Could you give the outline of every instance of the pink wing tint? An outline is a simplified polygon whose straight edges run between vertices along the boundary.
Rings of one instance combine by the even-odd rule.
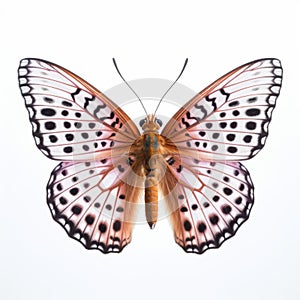
[[[164,179],[161,184],[162,190],[164,191],[165,199],[171,212],[171,221],[174,231],[175,241],[186,251],[200,254],[211,248],[217,248],[227,239],[233,236],[243,222],[248,219],[254,200],[254,188],[248,171],[241,163],[233,162],[208,162],[173,156],[172,165],[168,165],[168,170]],[[172,180],[173,175],[177,180]]]

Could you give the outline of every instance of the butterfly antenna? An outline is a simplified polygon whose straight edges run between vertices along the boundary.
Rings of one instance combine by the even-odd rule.
[[[143,103],[140,98],[134,90],[124,78],[120,72],[116,63],[115,58],[112,58],[114,65],[119,75],[122,79],[132,92],[133,92],[140,102],[146,114],[147,116],[148,114]]]
[[[166,95],[179,79],[184,71],[188,62],[188,58],[187,57],[184,63],[184,65],[178,77],[177,78],[167,90],[163,95],[160,100],[154,113],[154,115],[155,115],[163,99]]]

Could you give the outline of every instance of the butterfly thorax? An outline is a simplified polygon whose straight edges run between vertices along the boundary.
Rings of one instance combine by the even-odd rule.
[[[157,133],[160,127],[155,121],[156,119],[154,115],[148,115],[145,120],[145,124],[143,124],[142,129],[143,129],[143,133],[136,143],[139,145],[138,154],[142,156],[143,165],[146,177],[151,171],[151,170],[155,168],[157,163],[155,158],[161,154],[162,147],[164,143],[164,138]]]

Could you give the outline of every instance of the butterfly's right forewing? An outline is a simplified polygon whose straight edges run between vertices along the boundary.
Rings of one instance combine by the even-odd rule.
[[[128,116],[115,104],[103,94],[78,76],[55,64],[46,61],[35,59],[25,59],[20,62],[19,73],[19,84],[29,115],[32,125],[34,138],[39,149],[47,156],[53,159],[64,161],[68,160],[83,161],[107,158],[110,154],[110,150],[115,149],[115,153],[126,152],[133,142],[139,135],[138,130]]]

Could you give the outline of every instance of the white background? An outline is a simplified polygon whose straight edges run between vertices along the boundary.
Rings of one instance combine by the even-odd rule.
[[[1,234],[0,299],[67,299],[222,299],[299,299],[300,207],[299,200],[299,131],[300,95],[299,91],[300,5],[298,0],[272,1],[135,1],[10,1],[2,1],[0,7],[0,63],[1,107],[0,111],[1,133],[1,200],[0,211]],[[69,238],[59,225],[53,221],[47,208],[45,187],[51,171],[57,163],[46,158],[35,146],[26,110],[18,88],[17,71],[19,60],[24,57],[39,57],[58,63],[80,75],[104,92],[120,82],[110,58],[117,57],[120,68],[128,80],[150,77],[172,79],[176,77],[186,56],[191,60],[180,82],[197,92],[228,71],[251,60],[266,57],[281,58],[284,70],[283,88],[270,127],[270,134],[265,147],[258,156],[245,164],[250,171],[255,187],[256,202],[249,219],[232,239],[226,242],[217,250],[210,250],[199,256],[185,253],[174,242],[168,222],[163,219],[152,232],[146,225],[138,225],[135,230],[132,243],[120,254],[105,255],[97,251],[87,251],[77,242]]]

